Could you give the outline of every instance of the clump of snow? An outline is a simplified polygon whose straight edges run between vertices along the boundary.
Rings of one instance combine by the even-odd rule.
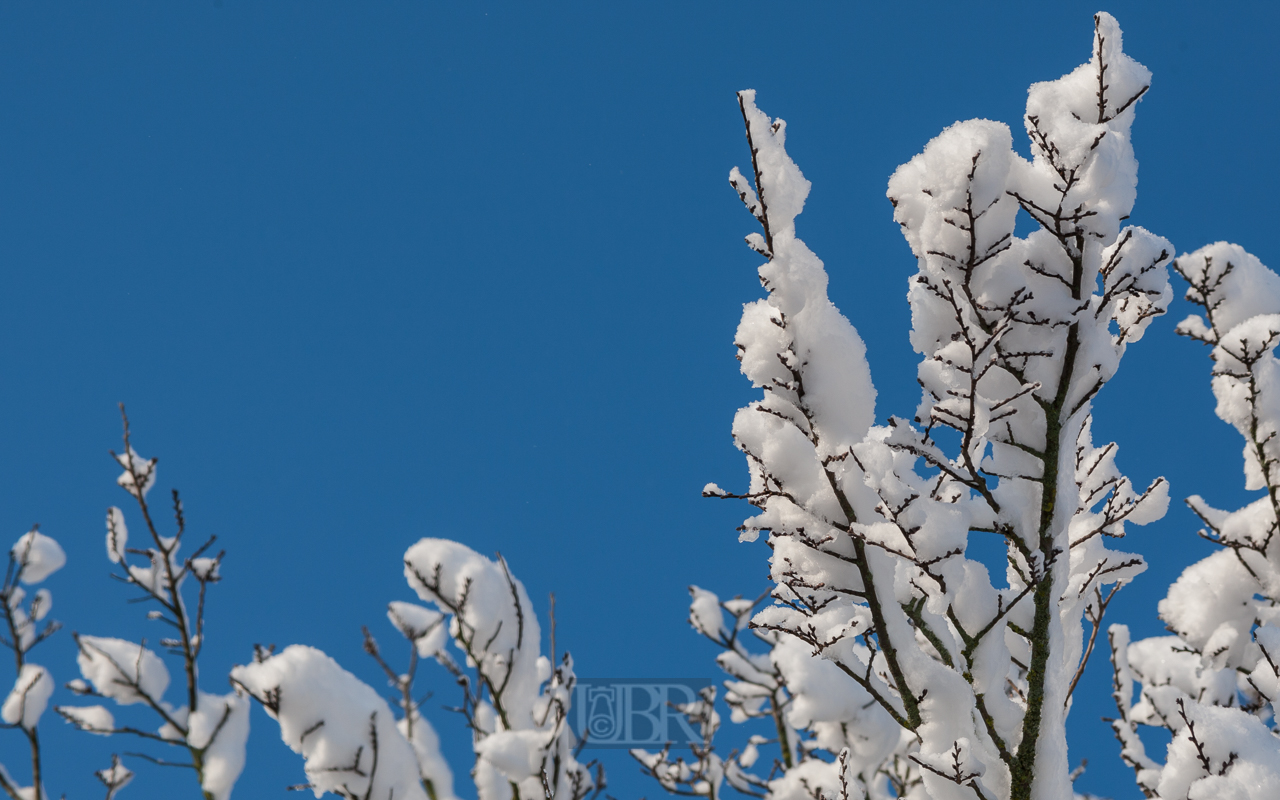
[[[227,800],[245,764],[245,747],[249,732],[249,700],[235,693],[220,696],[199,692],[196,711],[188,715],[186,722],[187,729],[186,742],[189,747],[203,750],[202,789],[216,800]]]
[[[1221,335],[1228,333],[1242,322],[1257,316],[1277,313],[1280,308],[1280,276],[1268,268],[1256,257],[1238,245],[1225,242],[1218,242],[1177,258],[1176,269],[1188,283],[1186,298],[1210,311],[1211,320],[1193,313],[1179,323],[1179,333],[1217,344]]]
[[[124,471],[117,479],[117,483],[130,494],[139,499],[144,498],[155,484],[157,459],[143,459],[130,445],[124,454],[112,454]]]
[[[692,598],[689,621],[696,631],[714,641],[728,638],[729,630],[725,625],[719,599],[714,593],[691,585],[689,589]]]
[[[808,417],[802,425],[818,427],[824,434],[824,451],[834,453],[860,440],[874,419],[875,393],[862,339],[826,296],[828,279],[822,262],[795,234],[795,218],[803,208],[811,185],[785,150],[786,122],[770,119],[755,106],[755,91],[740,92],[743,113],[753,145],[759,194],[766,209],[767,228],[772,244],[771,259],[759,269],[760,280],[769,291],[768,298],[744,306],[744,314],[735,337],[744,373],[755,386],[773,386],[776,379],[791,388],[776,395],[774,409],[787,416]],[[803,387],[795,384],[791,369],[807,363]],[[765,413],[752,406],[739,413]]]
[[[232,669],[231,680],[263,704],[269,714],[279,722],[282,740],[305,759],[306,774],[317,799],[327,791],[347,796],[394,797],[398,800],[428,800],[419,776],[419,762],[412,748],[397,728],[396,721],[387,703],[373,690],[319,650],[296,644],[262,661]]]
[[[505,686],[503,705],[512,725],[529,723],[541,681],[538,672],[540,632],[537,617],[522,585],[511,575],[504,562],[493,562],[459,543],[441,539],[423,539],[408,549],[404,558],[406,580],[423,601],[433,603],[450,616],[449,633],[466,657],[468,665],[475,667],[491,686]]]
[[[215,558],[199,557],[190,560],[190,572],[198,580],[206,582],[214,582],[220,579],[218,571],[221,563],[219,559]]]
[[[15,725],[29,731],[34,729],[45,709],[55,686],[52,678],[44,667],[28,662],[22,666],[11,690],[0,709],[0,719],[10,725]]]
[[[60,706],[56,709],[67,721],[76,726],[80,730],[101,735],[107,735],[114,731],[115,727],[114,717],[108,709],[100,704],[95,706],[80,707]]]
[[[118,755],[112,755],[112,766],[103,770],[96,771],[95,775],[103,785],[107,787],[106,800],[113,800],[119,791],[129,784],[134,776],[133,772],[123,765]]]
[[[128,542],[128,531],[122,510],[114,506],[108,509],[107,520],[107,533],[106,542],[108,557],[112,563],[120,563],[124,560]]]
[[[41,582],[65,565],[67,557],[57,541],[34,529],[20,537],[10,549],[11,556],[21,569],[20,579],[23,583],[32,584]]]
[[[1157,787],[1158,797],[1174,800],[1206,798],[1230,798],[1242,800],[1267,800],[1274,796],[1274,788],[1280,784],[1280,742],[1257,717],[1237,709],[1197,704],[1184,721],[1180,719],[1174,738],[1168,748],[1168,766],[1162,773]]]
[[[52,609],[52,596],[50,590],[43,588],[37,591],[30,605],[31,614],[31,618],[36,621],[40,621],[44,619]]]
[[[401,601],[394,601],[388,604],[388,618],[401,634],[413,643],[419,656],[425,658],[430,657],[444,648],[448,635],[444,615],[437,611]]]
[[[1132,150],[1130,131],[1138,103],[1150,85],[1151,73],[1121,50],[1122,38],[1117,21],[1103,11],[1095,16],[1095,38],[1090,61],[1058,80],[1034,84],[1028,93],[1026,127],[1035,148],[1035,157],[1025,183],[1020,186],[1029,201],[1043,208],[1061,207],[1071,209],[1080,205],[1091,214],[1078,220],[1086,234],[1110,243],[1118,234],[1121,221],[1128,216],[1136,199],[1137,163]],[[1071,177],[1070,182],[1062,179],[1063,166]],[[1065,193],[1054,190],[1054,185],[1068,187]]]
[[[79,650],[77,661],[83,677],[92,684],[97,693],[110,698],[122,705],[159,702],[169,684],[169,673],[162,660],[152,651],[132,642],[113,638],[78,635],[76,639]]]

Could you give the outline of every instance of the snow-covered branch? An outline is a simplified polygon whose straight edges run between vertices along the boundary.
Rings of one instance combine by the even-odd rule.
[[[390,665],[372,634],[365,630],[365,649],[384,672],[397,695],[398,717],[378,693],[316,649],[295,644],[278,654],[261,651],[254,663],[233,669],[232,680],[279,721],[283,741],[305,758],[307,785],[318,797],[327,790],[347,799],[454,800],[452,772],[440,754],[436,732],[422,714],[413,686],[419,659],[433,658],[451,673],[464,692],[461,709],[471,730],[476,758],[472,773],[481,800],[580,800],[603,788],[603,770],[577,761],[577,742],[567,722],[576,680],[568,653],[557,666],[541,655],[539,621],[523,587],[500,557],[496,562],[448,539],[423,539],[405,553],[404,573],[412,589],[435,609],[398,601],[389,604],[388,617],[409,644],[409,667],[401,673]],[[464,655],[461,666],[447,651],[448,639]]]
[[[1137,490],[1115,465],[1115,444],[1093,445],[1090,402],[1117,371],[1122,355],[1172,299],[1166,272],[1173,246],[1141,228],[1123,226],[1136,196],[1136,167],[1129,136],[1136,105],[1149,86],[1150,74],[1122,52],[1119,26],[1108,14],[1097,15],[1090,61],[1061,79],[1031,86],[1025,121],[1033,158],[1017,156],[1007,126],[979,119],[949,127],[891,177],[888,197],[919,268],[908,290],[922,399],[914,415],[874,427],[875,393],[860,336],[828,299],[824,265],[795,234],[810,185],[785,151],[787,126],[756,109],[754,91],[738,95],[751,154],[751,177],[733,169],[729,182],[762,228],[747,244],[768,260],[758,271],[769,296],[746,306],[736,339],[743,372],[763,394],[734,418],[733,434],[751,473],[747,490],[731,493],[709,483],[704,496],[746,499],[760,511],[740,528],[744,540],[768,533],[775,602],[753,614],[752,624],[770,648],[767,657],[742,651],[736,631],[718,616],[734,609],[695,589],[693,626],[726,649],[720,663],[762,708],[785,709],[779,731],[788,759],[765,784],[771,796],[828,797],[822,790],[883,798],[926,792],[932,797],[1029,798],[1069,794],[1064,719],[1113,592],[1145,567],[1140,557],[1108,549],[1107,541],[1163,516],[1169,499],[1164,479]],[[967,550],[973,537],[995,536],[1007,549],[1007,574],[998,583]],[[648,770],[675,787],[699,772],[662,754],[645,756]],[[1024,239],[1013,231],[1020,210],[1040,224]],[[751,716],[739,699],[734,716]]]
[[[1245,507],[1231,512],[1216,509],[1197,495],[1185,501],[1205,524],[1199,535],[1222,548],[1185,570],[1159,605],[1160,616],[1173,635],[1130,642],[1127,627],[1114,625],[1111,631],[1118,717],[1113,723],[1126,761],[1134,767],[1139,786],[1148,796],[1170,799],[1213,796],[1262,797],[1255,792],[1280,782],[1280,740],[1275,733],[1275,702],[1280,696],[1280,555],[1275,538],[1280,509],[1280,474],[1276,439],[1280,426],[1280,390],[1275,346],[1280,340],[1280,277],[1239,246],[1219,242],[1177,259],[1174,269],[1188,282],[1187,299],[1199,306],[1204,316],[1190,316],[1179,324],[1177,332],[1212,346],[1213,388],[1218,416],[1235,427],[1243,438],[1245,488],[1264,493]],[[1147,757],[1137,734],[1139,725],[1164,728],[1174,735],[1163,764]],[[1142,685],[1137,704],[1131,701],[1134,680]]]
[[[146,529],[146,547],[131,547],[124,511],[114,507],[107,510],[106,545],[108,559],[122,571],[112,576],[142,591],[142,598],[153,606],[146,617],[164,624],[171,635],[160,638],[159,644],[182,664],[184,702],[172,706],[164,697],[171,677],[162,657],[142,644],[114,638],[76,634],[82,678],[67,684],[72,691],[83,696],[107,698],[122,706],[141,704],[154,714],[151,725],[118,725],[106,706],[60,706],[55,710],[81,730],[100,735],[126,735],[182,749],[186,760],[176,761],[138,753],[145,760],[192,769],[206,800],[226,800],[243,768],[250,720],[247,700],[234,692],[223,695],[206,694],[198,686],[198,660],[204,641],[206,590],[217,581],[224,553],[209,556],[216,537],[210,537],[189,556],[179,556],[187,526],[178,492],[173,490],[174,530],[168,537],[160,532],[147,496],[156,483],[157,459],[143,459],[134,449],[127,417],[122,406],[124,446],[122,454],[111,454],[123,469],[116,483],[134,499]],[[111,769],[97,773],[113,796],[131,779],[132,773],[117,762]],[[189,604],[189,578],[196,585],[194,613]]]

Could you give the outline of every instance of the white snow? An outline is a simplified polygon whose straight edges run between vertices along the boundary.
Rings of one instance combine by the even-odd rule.
[[[245,764],[245,747],[249,733],[249,699],[234,693],[221,696],[199,692],[197,710],[187,717],[187,745],[204,750],[202,788],[216,800],[227,800]]]
[[[34,729],[45,709],[54,689],[54,683],[48,671],[41,666],[28,662],[23,665],[16,679],[13,688],[7,696],[0,710],[0,717],[5,723],[18,726],[27,730]]]
[[[413,642],[419,656],[425,658],[430,657],[444,648],[448,637],[447,627],[444,623],[445,617],[440,612],[402,601],[394,601],[388,604],[388,618],[401,634]]]
[[[106,542],[108,557],[112,563],[119,563],[124,560],[128,541],[128,531],[122,510],[115,506],[108,508],[107,521],[107,533]]]
[[[398,800],[428,800],[420,780],[419,763],[412,748],[396,727],[396,721],[387,703],[372,689],[319,650],[295,644],[261,662],[237,667],[230,672],[233,681],[260,701],[280,724],[281,736],[286,745],[304,757],[307,777],[317,798],[329,791],[353,796],[394,797]]]
[[[77,661],[83,677],[90,682],[98,693],[114,700],[122,705],[157,702],[161,700],[169,683],[169,673],[162,660],[152,651],[132,642],[113,638],[80,635],[76,638],[79,649]]]
[[[58,706],[57,711],[71,723],[81,730],[102,735],[106,735],[113,731],[115,727],[114,717],[108,709],[100,704],[91,706],[83,707]]]
[[[144,459],[130,446],[125,453],[113,455],[124,471],[117,479],[117,483],[134,497],[145,497],[155,483],[157,459]]]
[[[11,555],[21,568],[20,578],[23,583],[32,584],[39,583],[64,566],[66,562],[66,556],[60,545],[53,539],[34,529],[20,537],[10,549]]]

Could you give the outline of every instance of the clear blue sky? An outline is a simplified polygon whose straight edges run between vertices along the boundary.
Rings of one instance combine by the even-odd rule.
[[[748,507],[698,498],[704,482],[741,488],[746,470],[728,435],[733,411],[753,395],[737,370],[732,339],[742,304],[759,296],[755,256],[740,241],[753,225],[725,182],[729,168],[749,161],[733,92],[755,87],[761,108],[788,121],[788,148],[815,186],[798,228],[831,272],[831,295],[867,340],[883,416],[910,412],[917,402],[904,287],[915,266],[883,196],[888,175],[957,118],[990,117],[1020,129],[1027,84],[1060,76],[1089,57],[1093,3],[802,4],[750,3],[338,3],[210,0],[200,3],[9,3],[0,8],[0,399],[4,420],[0,528],[12,541],[35,520],[66,546],[71,563],[48,583],[67,631],[33,653],[62,683],[76,675],[70,632],[158,639],[125,587],[107,579],[103,510],[124,502],[107,449],[119,447],[116,402],[128,403],[141,453],[160,457],[160,487],[183,490],[192,537],[215,532],[228,551],[224,581],[212,595],[203,683],[222,692],[227,668],[250,659],[252,643],[312,643],[376,686],[381,675],[359,648],[362,622],[390,644],[385,602],[411,597],[399,573],[402,552],[421,536],[454,537],[483,552],[501,550],[538,603],[557,593],[558,637],[585,676],[717,677],[711,655],[684,623],[689,582],[732,596],[766,589],[766,545],[735,542]],[[1265,4],[1112,3],[1130,53],[1155,73],[1134,129],[1141,183],[1133,221],[1170,238],[1181,251],[1232,238],[1277,268],[1277,15]],[[1099,401],[1095,437],[1119,439],[1122,465],[1139,485],[1164,473],[1178,498],[1197,492],[1224,508],[1244,501],[1237,435],[1213,417],[1206,350],[1171,334],[1186,305],[1153,325]],[[1178,571],[1205,552],[1191,515],[1177,503],[1166,519],[1131,536],[1153,566],[1113,607],[1113,617],[1148,635],[1161,632],[1154,606]],[[1072,717],[1072,759],[1091,763],[1081,788],[1137,797],[1102,715],[1110,712],[1105,650],[1080,691]],[[73,732],[51,713],[44,721],[50,791],[91,798],[108,751],[136,747]],[[258,708],[237,798],[281,798],[303,772]],[[459,724],[437,706],[458,700],[443,671],[426,668],[432,709],[465,793],[469,760]],[[662,795],[621,752],[604,753],[616,798]],[[188,776],[141,765],[126,798],[167,798]],[[23,777],[20,736],[0,731],[0,754]]]

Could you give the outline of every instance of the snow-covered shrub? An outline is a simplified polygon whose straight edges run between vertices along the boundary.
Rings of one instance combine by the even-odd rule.
[[[136,502],[146,531],[145,548],[133,547],[122,509],[107,510],[106,555],[154,606],[147,618],[165,623],[175,634],[159,644],[182,670],[183,702],[169,703],[171,673],[164,657],[141,642],[75,633],[81,677],[66,685],[74,694],[145,708],[152,722],[121,722],[104,703],[57,707],[57,711],[80,730],[105,736],[124,735],[183,749],[189,760],[128,752],[127,757],[192,768],[204,798],[227,800],[243,767],[249,728],[249,698],[256,699],[279,724],[283,741],[305,758],[306,788],[364,800],[456,800],[452,772],[440,754],[437,735],[421,713],[414,682],[420,659],[439,661],[463,691],[462,711],[473,734],[476,759],[472,772],[481,800],[580,800],[603,787],[603,771],[594,764],[579,764],[568,714],[576,680],[568,653],[556,664],[541,654],[539,621],[525,590],[502,559],[492,561],[456,542],[424,538],[405,553],[404,573],[411,589],[435,609],[397,600],[388,605],[388,618],[409,644],[409,665],[403,672],[393,669],[366,628],[365,648],[386,674],[396,694],[397,712],[375,691],[317,649],[297,644],[278,653],[258,648],[253,663],[233,669],[229,678],[236,691],[220,696],[201,691],[197,682],[208,587],[217,582],[224,554],[209,555],[214,539],[181,557],[186,524],[179,496],[172,493],[176,527],[171,537],[160,534],[147,495],[156,482],[156,459],[144,459],[133,449],[126,417],[123,454],[114,456],[124,470],[116,481]],[[66,556],[55,540],[34,529],[14,543],[0,593],[8,635],[0,640],[16,653],[18,671],[0,712],[6,725],[21,730],[29,742],[34,786],[21,786],[0,763],[0,790],[14,800],[45,800],[37,724],[55,688],[48,670],[27,660],[27,653],[60,627],[46,617],[53,599],[45,588],[28,598],[24,586],[40,583],[65,564]],[[116,755],[111,766],[96,773],[111,800],[135,777]],[[462,654],[461,663],[447,652],[450,640]]]
[[[120,569],[119,579],[140,589],[152,606],[147,618],[164,623],[173,634],[159,640],[161,647],[182,666],[181,699],[174,705],[165,699],[171,676],[163,658],[141,642],[77,634],[78,660],[82,678],[67,684],[74,693],[88,697],[110,699],[120,706],[141,705],[150,710],[150,722],[120,724],[105,705],[59,706],[56,711],[81,730],[100,735],[126,735],[184,750],[189,762],[143,755],[156,762],[188,764],[207,800],[227,800],[243,767],[249,727],[249,703],[235,692],[217,696],[200,690],[198,683],[198,659],[203,646],[207,588],[218,581],[223,554],[210,555],[216,537],[210,537],[190,555],[180,555],[186,526],[178,491],[172,491],[175,526],[172,536],[161,535],[146,495],[155,486],[157,459],[142,459],[131,445],[128,418],[124,418],[124,453],[113,455],[123,470],[116,482],[135,500],[145,528],[144,547],[129,547],[129,532],[122,509],[108,508],[105,539],[108,559]],[[111,768],[96,773],[112,796],[132,778],[132,773],[116,760]]]
[[[472,773],[480,800],[579,800],[603,786],[603,773],[575,760],[575,737],[567,722],[575,679],[568,653],[555,665],[541,654],[539,622],[522,584],[511,574],[504,560],[492,561],[453,541],[424,538],[406,552],[403,570],[411,588],[435,609],[398,601],[389,604],[388,617],[409,642],[409,668],[401,673],[391,667],[366,629],[365,650],[378,661],[399,696],[399,719],[379,694],[315,648],[295,645],[277,654],[260,651],[255,663],[233,669],[232,680],[279,721],[283,741],[304,757],[308,784],[318,797],[327,791],[345,798],[385,798],[389,800],[455,800],[451,771],[439,752],[437,734],[421,713],[412,687],[419,658],[434,658],[454,676],[464,692],[462,710],[472,734],[476,758]],[[464,657],[459,665],[445,647],[450,639]]]
[[[322,652],[303,645],[294,645],[250,665],[234,668],[232,679],[262,704],[269,714],[280,722],[282,738],[290,747],[304,756],[309,785],[318,797],[328,790],[344,798],[383,797],[426,800],[423,781],[431,781],[436,799],[453,800],[448,770],[434,775],[421,775],[414,747],[397,731],[396,721],[384,699]],[[430,729],[423,725],[419,736]]]
[[[1179,333],[1211,346],[1216,414],[1242,434],[1246,488],[1264,493],[1253,502],[1232,512],[1215,509],[1197,495],[1186,500],[1205,525],[1199,534],[1222,548],[1187,569],[1171,587],[1158,612],[1173,634],[1130,643],[1127,627],[1115,624],[1110,630],[1118,717],[1112,724],[1123,746],[1123,759],[1135,769],[1137,783],[1147,796],[1176,800],[1214,797],[1271,798],[1280,782],[1280,741],[1275,732],[1276,701],[1280,696],[1280,545],[1276,539],[1280,509],[1280,369],[1274,350],[1280,339],[1280,277],[1239,246],[1219,242],[1177,259],[1175,269],[1189,284],[1187,299],[1203,308],[1203,316],[1192,315],[1178,325]],[[1165,728],[1173,735],[1163,765],[1146,754],[1137,726]],[[1133,681],[1142,684],[1137,704],[1133,702]]]
[[[736,339],[742,370],[763,395],[734,418],[733,437],[747,459],[751,483],[740,493],[708,484],[705,496],[746,499],[760,511],[740,528],[746,541],[766,532],[771,550],[772,602],[750,618],[767,652],[744,649],[738,634],[750,606],[694,591],[693,626],[720,644],[735,719],[767,714],[776,720],[783,753],[773,775],[735,776],[730,782],[776,798],[1070,798],[1064,723],[1074,687],[1091,652],[1103,611],[1115,590],[1145,568],[1141,558],[1106,547],[1129,524],[1159,520],[1168,505],[1166,483],[1136,490],[1116,467],[1116,446],[1091,441],[1091,401],[1117,370],[1121,357],[1171,299],[1166,268],[1174,249],[1164,239],[1125,223],[1136,197],[1136,166],[1129,131],[1150,73],[1122,52],[1120,30],[1112,16],[1098,14],[1089,61],[1061,79],[1031,86],[1025,119],[1033,160],[1016,155],[1007,126],[979,119],[954,124],[891,176],[888,197],[919,266],[908,293],[923,396],[914,416],[875,427],[875,392],[859,335],[828,299],[824,264],[797,238],[794,224],[811,186],[785,151],[786,125],[756,109],[754,91],[738,95],[751,152],[753,181],[734,168],[729,181],[764,230],[748,235],[747,244],[768,261],[758,271],[768,297],[746,305]],[[671,761],[668,753],[636,755],[669,788],[714,798],[723,779],[755,762],[755,741],[743,753],[690,765]],[[993,537],[1007,548],[1006,575],[996,581],[967,550],[974,537]],[[1024,239],[1014,235],[1014,221],[1021,209],[1039,226]]]

